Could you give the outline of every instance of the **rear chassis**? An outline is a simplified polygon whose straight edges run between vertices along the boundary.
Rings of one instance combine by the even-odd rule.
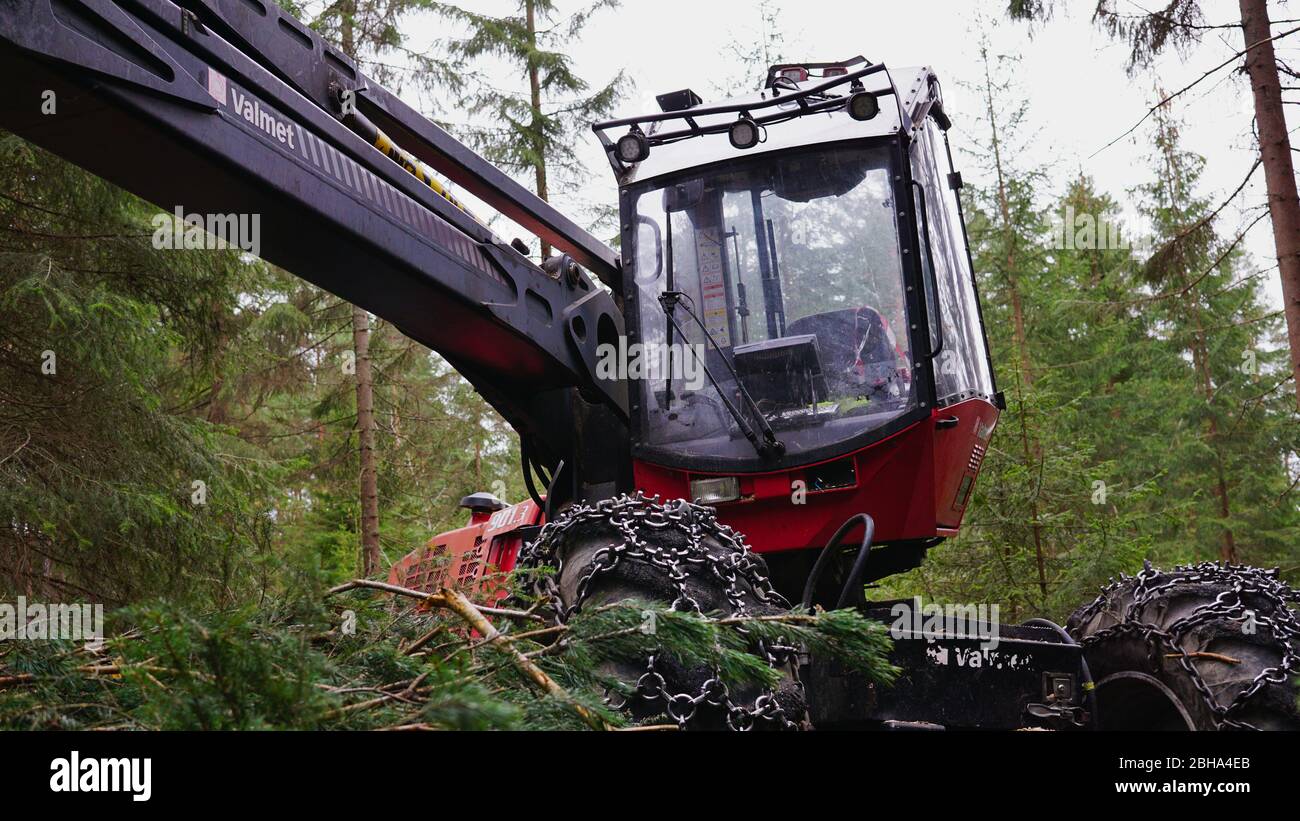
[[[844,670],[838,663],[810,659],[800,672],[807,695],[811,722],[819,729],[880,729],[913,730],[971,729],[1075,729],[1090,726],[1093,717],[1084,707],[1091,684],[1083,668],[1082,649],[1049,627],[1029,625],[997,626],[997,648],[982,649],[982,638],[944,634],[935,636],[904,629],[895,630],[891,661],[902,670],[891,686],[878,686]],[[872,602],[865,614],[892,626],[895,620],[890,611],[896,602]]]

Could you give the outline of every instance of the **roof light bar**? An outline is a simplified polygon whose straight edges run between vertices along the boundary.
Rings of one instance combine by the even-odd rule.
[[[866,64],[859,68],[850,68],[847,73],[823,79],[810,87],[791,90],[756,101],[751,100],[693,107],[689,109],[621,118],[592,124],[592,130],[600,136],[608,151],[616,161],[622,156],[617,143],[609,142],[604,133],[610,129],[673,121],[681,121],[682,127],[671,129],[659,129],[648,135],[643,134],[648,148],[694,137],[729,132],[738,126],[736,122],[702,123],[702,119],[730,113],[748,119],[761,129],[773,124],[816,113],[844,110],[848,102],[847,98],[829,92],[834,88],[851,84],[876,74],[884,74],[886,88],[867,93],[876,96],[891,96],[898,102],[898,92],[884,64]],[[858,103],[860,113],[866,114],[870,103],[864,100]],[[626,142],[630,157],[632,141],[626,134],[619,142]],[[860,88],[845,88],[850,99]]]

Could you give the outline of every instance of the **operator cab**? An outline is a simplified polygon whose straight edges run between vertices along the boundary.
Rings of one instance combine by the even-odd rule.
[[[700,171],[630,189],[635,255],[631,272],[636,291],[638,341],[668,366],[640,382],[644,444],[697,459],[752,463],[757,455],[723,400],[758,422],[758,415],[775,431],[787,458],[795,458],[884,427],[918,404],[911,377],[911,352],[889,147],[843,146],[743,157]],[[667,292],[680,292],[673,327],[660,298]]]
[[[726,502],[763,502],[763,489],[788,503],[789,486],[812,467],[848,457],[848,479],[829,489],[856,491],[843,507],[862,509],[872,492],[866,477],[873,446],[931,420],[939,410],[976,398],[986,409],[961,426],[987,437],[996,416],[994,387],[955,187],[956,175],[941,173],[937,153],[947,125],[936,78],[926,67],[896,73],[857,57],[847,62],[773,66],[761,92],[709,105],[688,89],[659,97],[663,112],[596,125],[620,181],[627,348],[647,363],[629,382],[634,468],[641,489],[692,498],[695,477],[736,478],[733,499],[710,497],[727,521]],[[957,526],[965,498],[954,510],[884,521],[883,538],[923,538]],[[934,469],[926,476],[907,474],[912,493],[936,493]],[[765,549],[814,546],[819,535],[789,533],[790,542]],[[967,469],[974,449],[961,445]],[[934,450],[915,456],[935,464]]]

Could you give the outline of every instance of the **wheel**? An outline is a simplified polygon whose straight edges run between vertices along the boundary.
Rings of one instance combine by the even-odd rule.
[[[775,615],[790,609],[787,602],[772,589],[764,562],[747,548],[740,534],[717,522],[714,510],[680,500],[663,504],[638,494],[570,508],[546,527],[520,557],[523,566],[555,568],[555,575],[541,578],[534,591],[557,601],[556,620],[564,622],[580,610],[629,599],[667,603],[672,610],[724,615]],[[712,669],[687,669],[651,654],[643,663],[625,663],[607,671],[637,690],[624,707],[637,719],[661,713],[684,728],[723,729],[798,729],[807,715],[802,689],[794,675],[795,648],[757,645],[750,649],[783,673],[783,683],[774,691],[728,692]]]
[[[1102,729],[1179,729],[1202,730],[1239,729],[1300,729],[1300,713],[1297,709],[1297,676],[1300,672],[1300,619],[1292,606],[1300,601],[1300,595],[1271,572],[1239,565],[1203,564],[1160,572],[1148,563],[1141,574],[1112,583],[1094,602],[1073,613],[1066,628],[1082,646],[1096,689],[1099,724]]]

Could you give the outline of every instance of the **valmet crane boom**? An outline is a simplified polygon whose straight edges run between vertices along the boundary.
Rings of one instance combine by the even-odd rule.
[[[608,452],[626,451],[626,438],[597,443],[578,442],[570,418],[594,414],[609,420],[583,430],[618,431],[626,414],[625,386],[593,377],[597,338],[615,339],[622,331],[622,315],[608,293],[579,264],[617,288],[620,268],[613,251],[359,72],[354,63],[275,5],[254,0],[142,0],[138,2],[38,0],[0,4],[0,69],[12,84],[2,112],[4,127],[163,207],[183,206],[186,212],[260,214],[261,256],[394,323],[407,335],[444,355],[532,445],[531,458],[549,468],[585,444]],[[546,271],[532,263],[423,178],[375,148],[376,130],[386,145],[401,145],[569,255]],[[40,103],[52,91],[56,114],[43,114]],[[598,471],[589,481],[612,482],[615,477]]]

